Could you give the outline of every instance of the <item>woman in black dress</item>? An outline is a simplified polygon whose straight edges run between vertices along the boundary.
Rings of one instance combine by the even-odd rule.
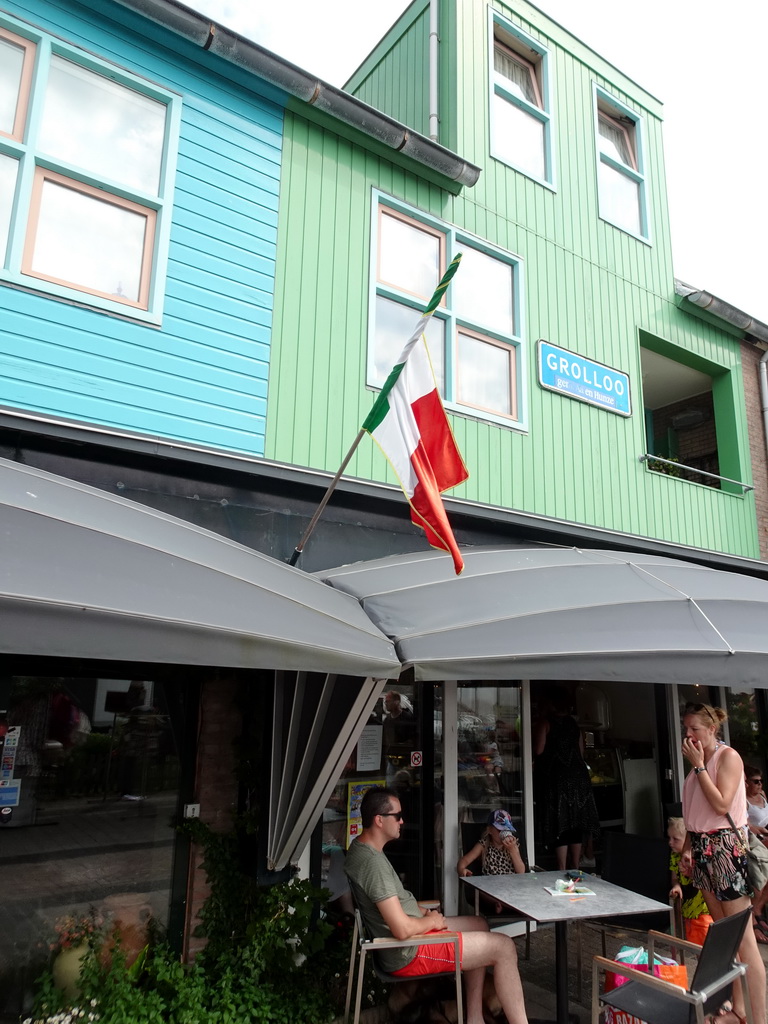
[[[588,770],[583,754],[583,736],[577,723],[570,713],[567,692],[563,687],[556,687],[547,692],[546,711],[534,725],[533,736],[533,748],[535,759],[534,775],[537,800],[536,812],[547,847],[555,848],[557,869],[579,868],[584,835],[596,836],[599,832],[599,822]]]

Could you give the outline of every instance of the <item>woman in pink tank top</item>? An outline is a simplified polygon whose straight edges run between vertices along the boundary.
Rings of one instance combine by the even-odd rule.
[[[683,786],[683,815],[688,835],[684,845],[683,856],[689,851],[692,859],[692,882],[701,891],[714,921],[749,908],[751,891],[747,878],[747,813],[743,762],[738,753],[718,739],[721,725],[727,718],[725,710],[705,704],[688,704],[684,712],[682,753],[692,766]],[[747,981],[755,1021],[764,1024],[766,1008],[766,973],[752,928],[747,928],[739,950],[740,958],[748,964]],[[736,985],[733,996],[733,1010],[717,1018],[719,1024],[745,1024],[743,996]],[[729,814],[736,828],[730,827]]]

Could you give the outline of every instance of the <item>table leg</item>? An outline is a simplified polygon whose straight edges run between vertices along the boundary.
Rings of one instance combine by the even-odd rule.
[[[556,995],[556,1018],[557,1024],[569,1024],[568,999],[567,933],[567,921],[556,921],[555,926],[555,951]]]

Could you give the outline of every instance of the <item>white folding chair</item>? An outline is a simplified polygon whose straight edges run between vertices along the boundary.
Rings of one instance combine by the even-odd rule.
[[[358,975],[353,1024],[359,1024],[365,969],[366,956],[372,953],[371,963],[376,976],[385,983],[393,983],[415,981],[414,977],[402,977],[390,974],[379,967],[375,953],[385,949],[416,947],[420,945],[453,942],[455,950],[455,970],[422,976],[423,980],[442,977],[455,977],[458,1024],[464,1024],[459,935],[455,932],[441,932],[437,934],[416,936],[410,939],[402,940],[368,937],[359,909],[355,908],[355,925],[353,930],[346,1001],[344,1016],[344,1024],[348,1024],[356,962]]]

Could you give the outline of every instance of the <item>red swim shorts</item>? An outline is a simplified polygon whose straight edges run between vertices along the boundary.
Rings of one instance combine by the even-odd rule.
[[[414,959],[406,966],[393,972],[393,976],[404,977],[412,977],[434,974],[455,969],[455,944],[451,941],[449,942],[423,944],[418,946]],[[462,934],[457,932],[460,964],[463,954]],[[435,931],[426,934],[441,934]]]

